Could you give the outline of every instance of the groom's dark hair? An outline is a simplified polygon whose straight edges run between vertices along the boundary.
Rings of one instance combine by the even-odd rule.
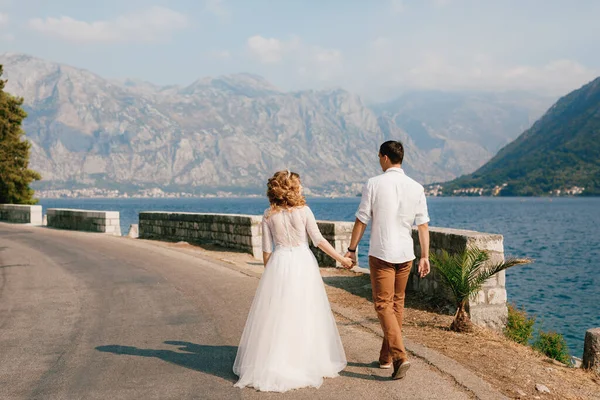
[[[404,155],[404,151],[402,143],[399,141],[395,141],[391,140],[383,143],[380,147],[379,154],[382,156],[387,156],[393,164],[402,164]]]

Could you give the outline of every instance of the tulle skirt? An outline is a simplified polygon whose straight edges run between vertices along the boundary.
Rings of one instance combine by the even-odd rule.
[[[324,377],[334,377],[346,367],[346,357],[320,274],[317,262],[307,245],[290,248],[277,248],[272,255],[259,283],[241,339],[233,369],[234,373],[240,377],[235,387],[253,387],[257,390],[279,392],[305,387],[320,387]]]

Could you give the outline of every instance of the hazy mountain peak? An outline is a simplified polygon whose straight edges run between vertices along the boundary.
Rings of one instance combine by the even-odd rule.
[[[180,90],[179,93],[187,95],[200,94],[214,90],[234,95],[239,95],[249,97],[253,97],[281,92],[279,89],[262,77],[257,75],[245,73],[226,75],[215,77],[208,77],[202,78],[194,82],[190,85]]]

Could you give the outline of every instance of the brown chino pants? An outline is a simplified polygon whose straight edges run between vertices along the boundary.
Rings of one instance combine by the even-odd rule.
[[[395,360],[400,360],[405,361],[408,357],[403,343],[402,334],[402,328],[405,294],[408,279],[413,262],[411,261],[400,264],[393,264],[371,256],[369,257],[370,275],[371,279],[374,305],[384,334],[384,337],[379,359],[379,363],[386,364]]]

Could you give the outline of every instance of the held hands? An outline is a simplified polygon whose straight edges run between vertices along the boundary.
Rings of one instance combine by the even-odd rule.
[[[349,260],[349,264],[345,263],[342,263],[343,267],[347,269],[350,269],[356,265],[356,253],[354,252],[348,252],[344,255],[344,259],[347,260]]]
[[[343,257],[340,261],[344,269],[350,269],[354,266],[354,262],[351,258],[347,257]]]
[[[420,258],[419,263],[418,270],[420,278],[423,278],[430,273],[430,262],[428,258]]]

